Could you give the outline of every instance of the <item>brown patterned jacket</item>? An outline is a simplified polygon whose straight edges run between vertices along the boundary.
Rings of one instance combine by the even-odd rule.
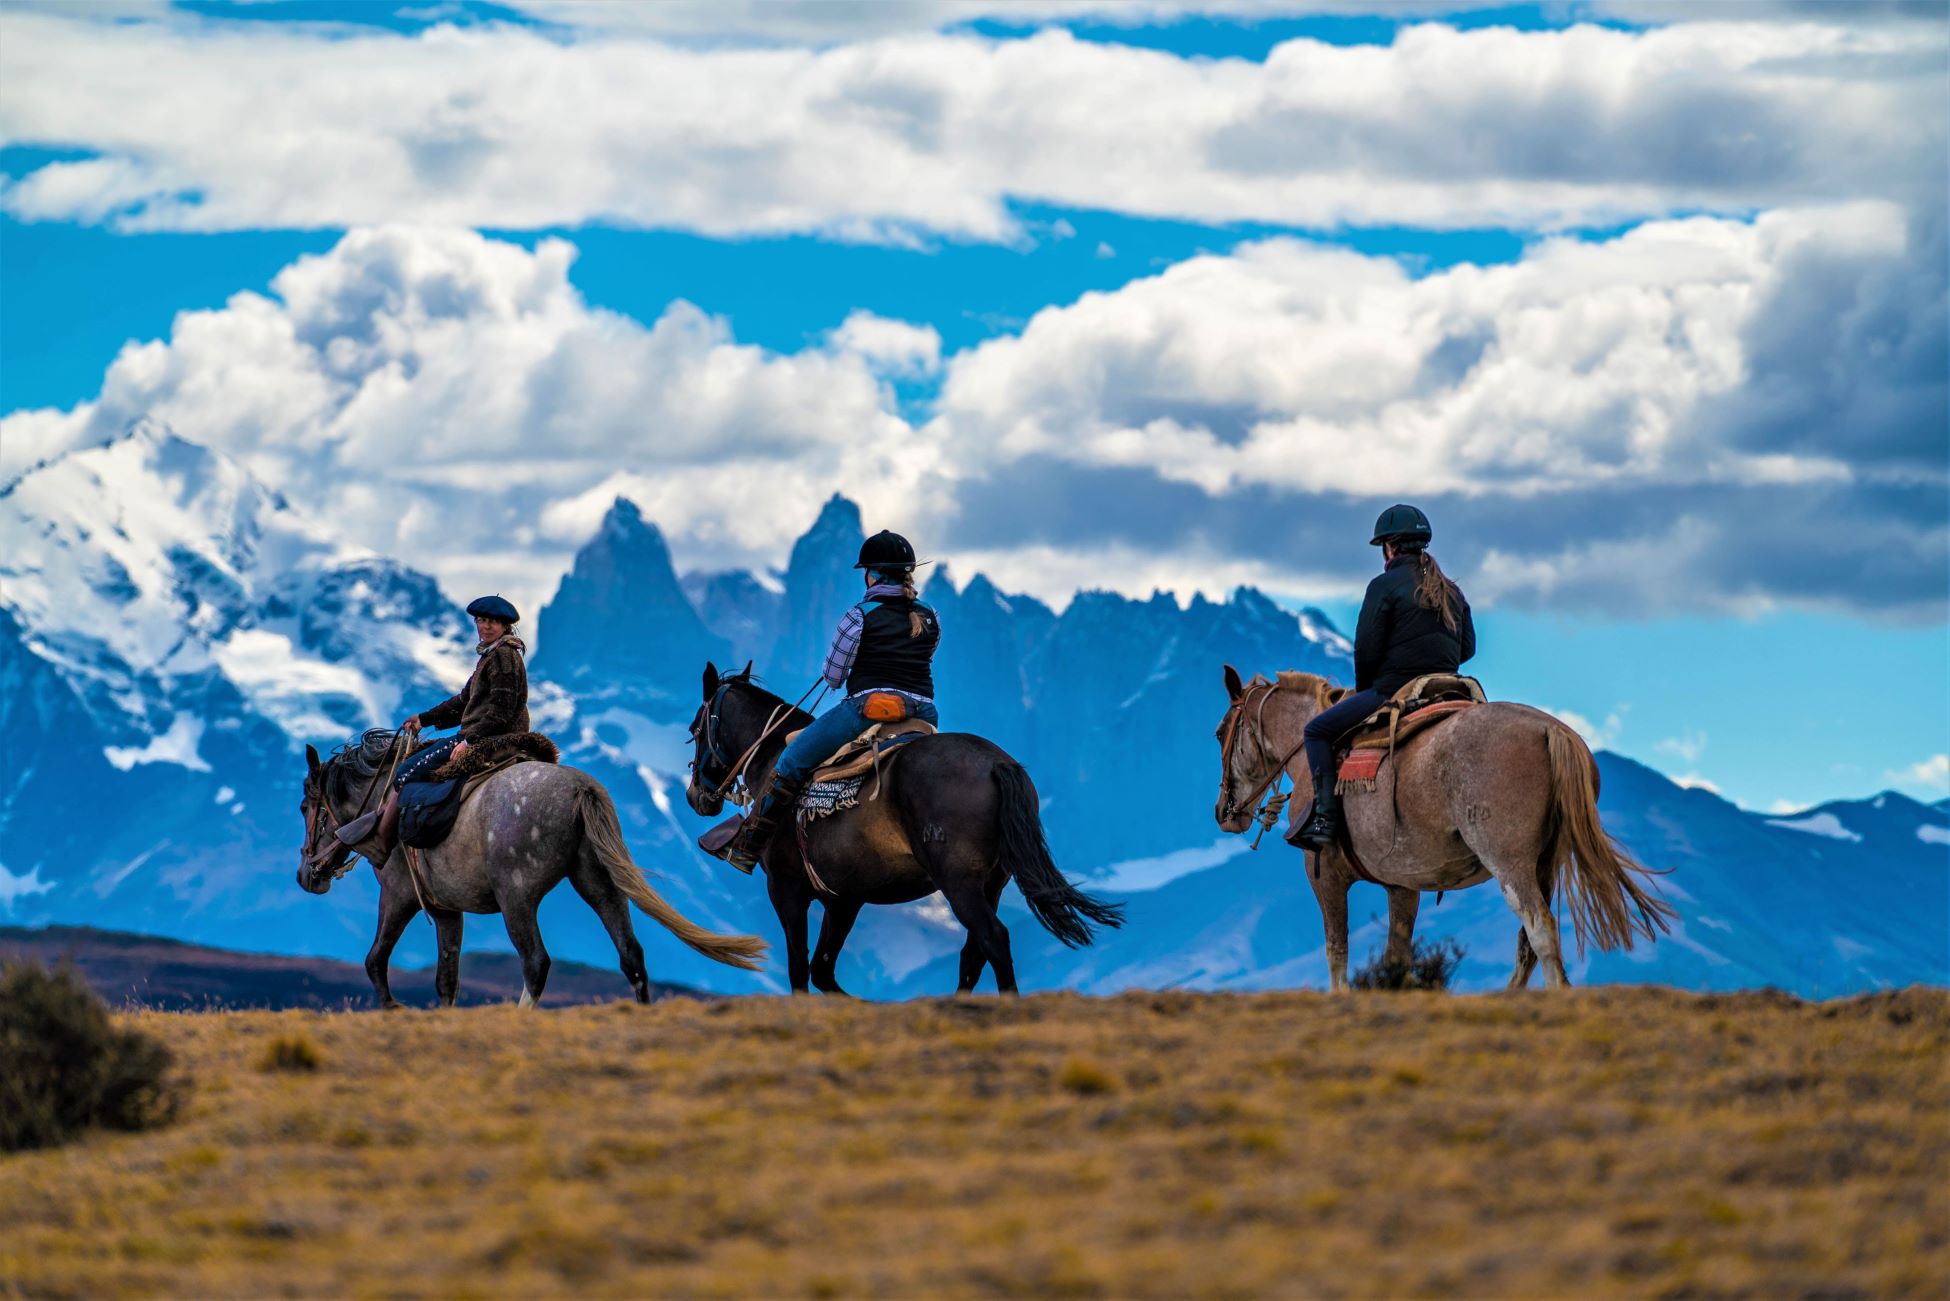
[[[467,683],[452,698],[416,716],[423,727],[444,728],[459,725],[461,738],[470,742],[511,733],[524,733],[532,730],[526,701],[528,696],[524,643],[510,633],[479,652],[481,657]]]

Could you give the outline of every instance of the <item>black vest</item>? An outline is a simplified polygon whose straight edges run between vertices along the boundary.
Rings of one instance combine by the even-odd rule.
[[[888,597],[861,604],[864,620],[858,652],[846,683],[849,695],[872,689],[893,689],[932,699],[934,692],[930,664],[939,640],[939,625],[934,611],[925,604],[902,597]],[[909,610],[920,614],[924,626],[919,636],[911,636]]]

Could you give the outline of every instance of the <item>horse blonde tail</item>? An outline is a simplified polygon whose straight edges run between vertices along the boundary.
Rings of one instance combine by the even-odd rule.
[[[1651,940],[1668,929],[1675,912],[1655,890],[1641,884],[1637,878],[1661,874],[1642,865],[1603,828],[1597,809],[1599,779],[1595,759],[1581,737],[1564,725],[1553,722],[1548,731],[1548,750],[1555,825],[1546,857],[1547,887],[1566,905],[1581,953],[1589,940],[1605,950],[1632,949],[1635,934]]]
[[[599,786],[583,785],[576,794],[578,812],[587,842],[617,888],[650,917],[670,931],[680,941],[708,958],[747,970],[759,970],[768,947],[764,940],[750,935],[723,935],[704,929],[686,919],[652,888],[640,868],[635,864],[625,844],[612,800]]]

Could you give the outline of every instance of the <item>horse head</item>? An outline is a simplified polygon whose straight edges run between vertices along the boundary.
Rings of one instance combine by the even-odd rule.
[[[363,811],[359,806],[346,811],[345,803],[371,804],[398,734],[386,729],[373,729],[342,745],[329,759],[322,760],[313,746],[306,745],[308,769],[299,808],[306,829],[297,876],[298,884],[309,893],[323,894],[351,868],[356,852],[336,838],[340,827]]]
[[[721,676],[714,664],[707,664],[702,675],[702,701],[689,729],[694,751],[685,797],[693,810],[704,817],[718,816],[737,775],[731,769],[750,740],[746,733],[741,687],[751,687],[753,665],[749,661],[741,672]]]
[[[349,864],[351,851],[335,839],[335,821],[327,794],[332,768],[338,760],[322,761],[315,747],[308,744],[306,750],[308,769],[302,792],[300,811],[305,831],[297,874],[298,884],[309,893],[324,894]]]
[[[1224,665],[1224,681],[1229,699],[1228,707],[1215,732],[1221,751],[1222,770],[1214,817],[1221,829],[1230,834],[1242,833],[1252,826],[1259,798],[1279,773],[1279,760],[1268,750],[1266,707],[1282,684],[1259,674],[1243,682],[1236,668]]]

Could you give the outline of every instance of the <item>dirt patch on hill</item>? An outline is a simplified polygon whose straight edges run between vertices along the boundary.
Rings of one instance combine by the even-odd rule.
[[[1693,997],[1655,988],[1502,997],[1149,994],[1102,1000],[1063,995],[879,1005],[760,998],[519,1012],[137,1014],[125,1020],[165,1039],[196,1083],[188,1113],[172,1129],[0,1160],[0,1296],[423,1294],[905,1295],[1922,1294],[1949,1278],[1950,993],[1921,989],[1821,1005],[1768,995]]]

